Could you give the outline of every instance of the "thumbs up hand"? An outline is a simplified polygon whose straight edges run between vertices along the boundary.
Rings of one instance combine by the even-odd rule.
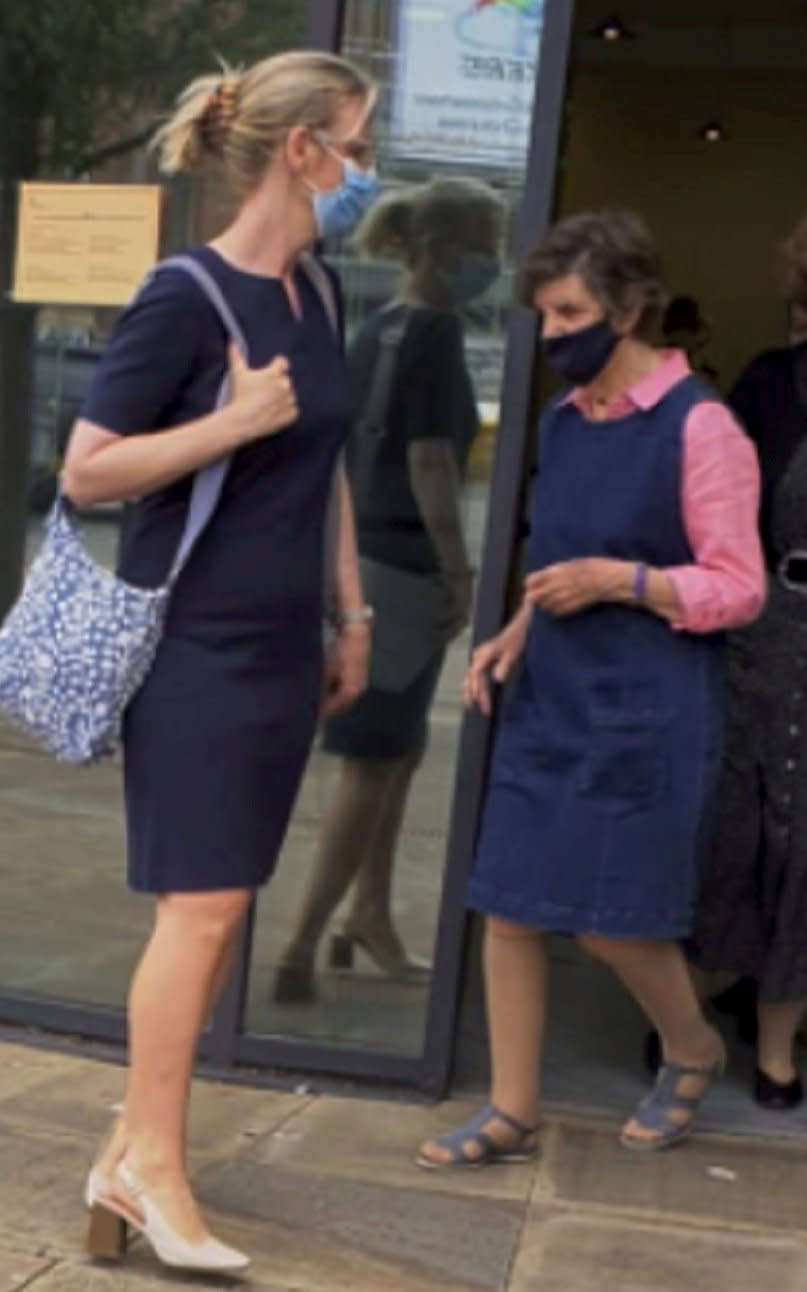
[[[237,346],[231,345],[229,353],[230,403],[244,414],[245,440],[256,440],[283,430],[293,424],[299,417],[299,406],[290,373],[289,361],[284,357],[277,357],[267,366],[260,368],[250,368]]]

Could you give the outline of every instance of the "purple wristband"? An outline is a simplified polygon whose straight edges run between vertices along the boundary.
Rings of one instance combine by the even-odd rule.
[[[646,595],[648,576],[648,567],[644,562],[636,563],[633,581],[632,590],[634,600],[638,603],[643,603]]]

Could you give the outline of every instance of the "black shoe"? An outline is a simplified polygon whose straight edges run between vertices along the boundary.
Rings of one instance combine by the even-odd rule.
[[[709,1004],[717,1013],[735,1017],[738,1038],[746,1045],[754,1046],[757,1041],[758,1030],[757,1017],[757,986],[752,978],[741,978],[726,989],[710,999]]]
[[[660,1037],[657,1031],[653,1030],[646,1034],[644,1045],[644,1064],[649,1073],[654,1076],[658,1073],[663,1061],[661,1042]]]
[[[757,1067],[755,1072],[754,1091],[754,1097],[757,1103],[769,1109],[784,1111],[791,1110],[800,1105],[803,1099],[803,1088],[801,1079],[797,1076],[789,1083],[778,1083]]]
[[[313,961],[308,963],[282,962],[277,966],[273,990],[273,999],[277,1004],[303,1004],[315,1002],[316,996]]]

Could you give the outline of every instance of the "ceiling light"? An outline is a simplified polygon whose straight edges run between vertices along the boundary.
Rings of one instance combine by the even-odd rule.
[[[708,121],[700,128],[699,135],[702,140],[708,143],[720,143],[725,142],[727,137],[725,128],[723,122],[716,118]]]
[[[609,43],[614,43],[626,40],[635,39],[635,33],[628,28],[619,16],[613,15],[606,18],[593,29],[589,35]]]

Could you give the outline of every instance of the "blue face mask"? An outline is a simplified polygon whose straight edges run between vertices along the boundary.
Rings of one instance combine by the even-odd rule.
[[[594,324],[565,335],[543,339],[541,343],[546,359],[556,371],[574,385],[584,386],[590,383],[606,366],[622,338],[614,330],[606,318]]]
[[[499,263],[494,257],[478,253],[468,253],[461,258],[457,269],[447,277],[447,283],[455,305],[462,306],[483,295],[498,277],[499,271]]]
[[[375,201],[379,192],[379,181],[374,171],[366,171],[348,159],[339,157],[344,169],[343,183],[335,189],[325,191],[315,190],[313,196],[314,216],[320,238],[344,235],[351,233]]]

